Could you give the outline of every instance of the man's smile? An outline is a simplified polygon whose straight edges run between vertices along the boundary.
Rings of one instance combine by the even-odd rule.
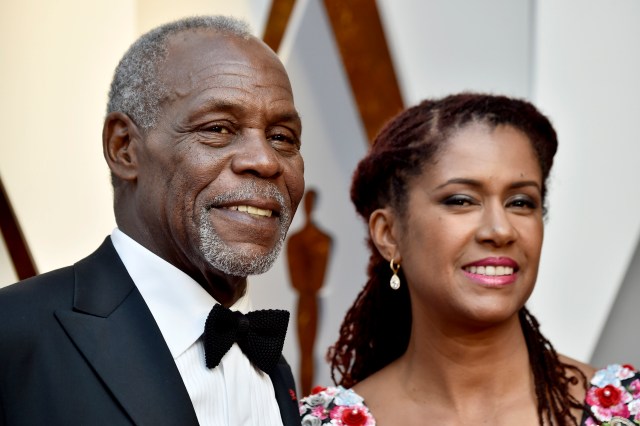
[[[224,207],[225,209],[237,211],[242,212],[246,212],[252,215],[266,217],[272,217],[273,211],[269,209],[263,209],[249,205],[237,205],[233,206]]]

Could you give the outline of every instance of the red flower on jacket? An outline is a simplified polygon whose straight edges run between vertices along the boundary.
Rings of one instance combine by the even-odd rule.
[[[359,407],[350,407],[342,411],[341,420],[344,426],[365,426],[369,418],[365,410]]]
[[[340,386],[336,387],[316,387],[312,390],[312,394],[306,397],[301,399],[299,406],[303,426],[319,426],[323,425],[340,426],[375,426],[375,420],[364,403],[363,398],[350,389],[346,389]]]
[[[321,392],[326,390],[328,388],[321,386],[316,386],[311,389],[311,394],[317,394]]]
[[[608,377],[603,374],[608,372],[603,372],[599,379],[600,386],[592,386],[588,391],[586,397],[586,401],[589,406],[594,417],[600,421],[605,423],[611,421],[615,417],[620,417],[627,420],[631,414],[630,405],[634,403],[633,397],[626,388],[614,374],[619,370],[627,376],[626,372],[618,369],[610,369]],[[636,411],[635,404],[633,408],[634,414]],[[630,378],[634,377],[632,373]],[[592,379],[592,384],[594,383],[594,379]],[[619,382],[619,385],[614,382]]]
[[[603,388],[599,388],[595,390],[596,395],[601,406],[607,408],[614,406],[620,403],[622,393],[619,389],[612,385],[608,385]]]

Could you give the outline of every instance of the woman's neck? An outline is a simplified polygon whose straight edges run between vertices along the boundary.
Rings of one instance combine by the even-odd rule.
[[[532,419],[531,424],[537,424],[536,398],[526,343],[517,315],[504,322],[484,329],[467,330],[451,327],[437,327],[424,322],[414,322],[410,343],[404,355],[374,376],[357,387],[356,391],[361,392],[380,424],[393,424],[381,420],[389,420],[392,413],[387,410],[393,405],[384,400],[391,393],[396,395],[398,404],[406,405],[403,411],[395,407],[396,421],[399,410],[411,425],[412,420],[426,415],[436,424],[472,424],[480,419],[488,421],[495,418],[495,424],[529,424],[524,419]],[[386,397],[377,389],[385,388]]]
[[[454,403],[456,399],[471,397],[478,398],[478,389],[484,389],[491,393],[498,392],[503,395],[508,389],[522,384],[514,384],[514,378],[518,378],[520,382],[530,378],[529,358],[525,340],[517,315],[502,323],[481,329],[467,330],[457,327],[448,327],[430,326],[424,323],[415,326],[406,352],[397,362],[399,371],[418,393],[423,391],[431,395],[435,389],[438,395]]]

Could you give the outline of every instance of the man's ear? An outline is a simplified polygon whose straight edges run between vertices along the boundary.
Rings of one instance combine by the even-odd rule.
[[[389,261],[393,259],[395,263],[401,263],[402,257],[398,243],[398,225],[395,214],[389,207],[375,210],[369,217],[369,231],[373,242],[382,256]]]
[[[129,116],[121,112],[110,112],[105,119],[103,129],[103,153],[106,160],[113,175],[123,180],[130,181],[137,179],[137,167],[138,163],[136,153],[137,143],[142,142],[142,138],[141,133],[136,125]]]

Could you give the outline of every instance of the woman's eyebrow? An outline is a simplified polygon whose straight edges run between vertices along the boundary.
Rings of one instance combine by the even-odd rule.
[[[440,189],[453,184],[460,184],[475,187],[482,187],[483,185],[481,181],[473,179],[467,178],[451,178],[442,184],[436,187],[436,189]],[[531,186],[541,190],[540,184],[534,180],[526,180],[522,181],[518,181],[513,183],[509,186],[512,189],[516,189]]]
[[[461,184],[476,187],[481,187],[482,183],[479,181],[474,179],[466,178],[451,178],[442,184],[436,187],[436,189],[440,189],[453,184]]]

